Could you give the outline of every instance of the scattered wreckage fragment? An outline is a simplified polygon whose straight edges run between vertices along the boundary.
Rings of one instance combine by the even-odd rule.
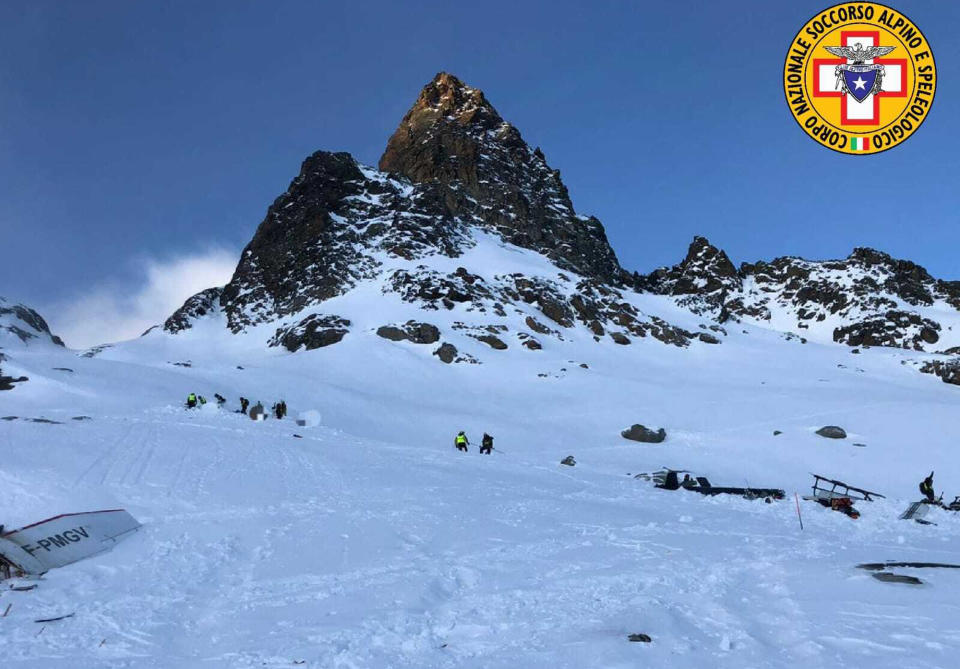
[[[638,474],[635,478],[650,480],[654,483],[655,487],[666,490],[675,490],[682,489],[710,496],[725,494],[740,496],[746,499],[763,499],[768,502],[782,499],[786,496],[782,489],[768,488],[713,486],[705,476],[691,477],[689,470],[680,470],[664,469],[650,474]],[[683,479],[680,478],[679,474],[683,474]]]
[[[884,498],[884,495],[846,484],[844,482],[824,477],[813,473],[814,481],[811,495],[806,495],[803,499],[817,502],[823,506],[842,513],[854,519],[860,518],[860,512],[854,506],[854,502],[861,501],[872,501],[876,498]]]
[[[8,532],[3,532],[0,525],[0,580],[14,576],[39,576],[53,568],[64,566],[109,550],[119,541],[138,529],[141,525],[124,509],[63,514]]]

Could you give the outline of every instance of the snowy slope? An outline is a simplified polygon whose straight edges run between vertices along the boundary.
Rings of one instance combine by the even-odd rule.
[[[924,587],[879,583],[855,564],[888,559],[960,562],[960,518],[934,511],[935,528],[896,520],[929,469],[936,468],[938,486],[959,483],[957,389],[899,363],[926,354],[873,348],[855,356],[839,345],[803,344],[759,327],[732,327],[721,345],[670,346],[648,337],[627,346],[597,341],[577,327],[533,352],[514,345],[497,352],[451,327],[477,316],[463,307],[432,315],[442,334],[482,363],[443,365],[426,346],[380,339],[374,327],[416,315],[415,306],[376,292],[345,294],[334,307],[357,323],[337,346],[291,354],[264,346],[270,327],[233,336],[216,313],[177,336],[157,331],[86,358],[52,346],[18,351],[17,365],[31,380],[0,397],[1,414],[21,417],[0,423],[5,523],[16,526],[64,511],[125,506],[146,526],[111,553],[50,573],[32,593],[3,592],[6,667],[280,667],[302,660],[310,667],[410,667],[847,666],[950,667],[959,648],[955,570],[919,571]],[[864,506],[858,522],[804,501],[802,533],[791,501],[767,504],[657,490],[629,475],[665,465],[693,469],[719,484],[779,486],[803,494],[811,470],[882,492],[891,499]],[[310,408],[323,413],[323,425],[302,429],[289,420],[258,423],[228,411],[185,412],[179,403],[191,391],[237,398],[288,401],[291,417]],[[507,255],[532,274],[556,272],[535,254],[483,239],[474,247],[493,277]],[[696,329],[697,321],[660,296],[628,294],[642,311]],[[488,457],[452,451],[456,430],[496,435],[498,452]],[[667,428],[667,442],[650,446],[622,440],[618,431],[635,422]],[[825,423],[843,425],[851,437],[835,442],[812,434]],[[74,611],[76,617],[40,629],[33,619]],[[628,633],[649,633],[652,645],[629,643]],[[557,464],[569,453],[579,460],[575,469]],[[63,424],[26,422],[41,416]]]

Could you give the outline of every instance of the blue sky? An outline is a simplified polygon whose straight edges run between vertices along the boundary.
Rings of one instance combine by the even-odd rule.
[[[145,288],[161,291],[170,272],[189,272],[200,283],[208,271],[191,262],[216,257],[215,276],[249,240],[271,201],[287,187],[305,156],[317,149],[345,150],[375,165],[389,136],[424,84],[439,70],[450,71],[483,90],[501,113],[561,171],[578,211],[600,217],[624,267],[644,272],[681,259],[693,234],[706,235],[739,263],[789,254],[817,258],[846,256],[855,245],[870,245],[918,262],[940,277],[960,280],[956,254],[960,245],[957,131],[960,3],[903,0],[895,4],[926,32],[938,61],[939,87],[931,115],[912,139],[893,151],[863,159],[828,152],[804,136],[789,114],[781,87],[783,57],[797,29],[830,1],[690,3],[631,2],[341,3],[302,2],[31,2],[0,4],[0,294],[51,310],[98,295],[118,308],[161,308],[122,302]]]

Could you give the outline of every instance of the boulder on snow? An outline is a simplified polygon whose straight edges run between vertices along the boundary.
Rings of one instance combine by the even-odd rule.
[[[827,438],[836,439],[844,439],[848,436],[844,429],[838,426],[825,426],[816,431],[817,435]]]
[[[634,424],[629,428],[621,432],[621,436],[626,439],[646,443],[660,443],[664,441],[666,436],[666,432],[664,428],[660,428],[656,430],[652,430],[641,424]]]
[[[633,642],[651,643],[653,641],[649,635],[642,633],[637,633],[628,635],[628,641]]]
[[[497,337],[493,335],[483,335],[475,337],[480,341],[486,344],[496,350],[504,350],[508,348],[507,344]]]
[[[610,335],[614,342],[621,345],[629,345],[631,342],[629,338],[623,334],[619,332],[611,332]]]
[[[560,463],[561,465],[574,466],[576,465],[576,462],[574,456],[570,455],[562,459]]]
[[[433,352],[433,354],[439,357],[442,362],[449,364],[453,362],[457,355],[457,348],[453,345],[449,343],[443,343],[440,347]]]
[[[439,341],[440,335],[439,329],[435,326],[431,324],[411,320],[400,326],[387,325],[379,327],[376,333],[379,336],[394,341],[401,341],[405,340],[418,344],[431,344]]]

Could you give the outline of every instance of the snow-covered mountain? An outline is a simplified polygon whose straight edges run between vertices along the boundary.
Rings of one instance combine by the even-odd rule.
[[[549,167],[541,150],[528,147],[515,127],[503,120],[481,92],[442,72],[425,87],[390,139],[377,170],[357,163],[349,154],[318,152],[308,158],[286,192],[276,199],[243,254],[230,284],[192,296],[163,326],[167,334],[188,330],[196,319],[221,314],[233,334],[272,323],[265,343],[292,351],[334,345],[356,330],[357,318],[345,310],[360,294],[366,311],[370,292],[379,293],[377,312],[393,305],[397,320],[369,325],[400,338],[397,328],[428,328],[439,360],[481,362],[485,355],[458,354],[472,338],[500,351],[516,345],[539,351],[544,338],[560,339],[575,332],[622,345],[647,337],[684,348],[694,341],[718,345],[735,322],[746,322],[808,339],[839,342],[854,347],[889,346],[950,355],[960,351],[960,283],[934,279],[920,266],[868,249],[857,249],[844,261],[810,261],[789,257],[735,267],[726,254],[698,236],[681,264],[642,275],[622,269],[598,219],[577,215],[558,172]],[[638,304],[644,294],[670,297],[687,314],[677,318]],[[952,361],[946,357],[921,366],[952,381]],[[496,250],[516,248],[518,253],[503,254]]]
[[[267,212],[227,285],[195,294],[162,325],[137,339],[78,352],[59,346],[36,313],[0,302],[3,374],[29,378],[0,393],[0,522],[11,528],[65,512],[124,507],[145,525],[111,552],[46,574],[36,590],[0,593],[5,664],[14,667],[531,667],[952,667],[960,644],[954,621],[960,570],[906,569],[923,587],[880,582],[856,565],[889,559],[960,564],[960,514],[933,508],[928,527],[897,519],[931,468],[947,501],[960,490],[957,342],[957,284],[936,280],[913,264],[860,248],[841,262],[784,258],[736,268],[724,252],[698,237],[681,263],[643,275],[622,269],[597,220],[576,214],[558,174],[476,90],[443,73],[429,83],[388,144],[378,169],[358,164],[349,154],[316,152]],[[803,495],[814,471],[886,494],[854,520],[807,501],[770,503],[658,490],[634,475],[664,467],[691,469],[718,484],[777,487]],[[290,406],[289,419],[255,422],[237,411],[240,397]],[[636,443],[620,435],[635,422],[666,431],[662,444]],[[496,437],[494,454],[481,457],[475,448],[484,431]],[[191,391],[210,399],[203,409],[186,411],[182,402]],[[842,426],[847,439],[826,439],[815,432],[824,425]],[[451,447],[459,429],[473,441],[466,455]],[[68,613],[76,616],[43,626],[32,621]],[[642,632],[650,644],[627,641]]]

